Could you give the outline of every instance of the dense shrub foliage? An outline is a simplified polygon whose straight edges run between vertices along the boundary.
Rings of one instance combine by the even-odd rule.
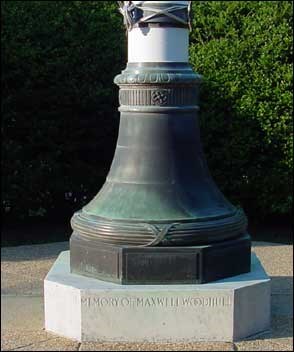
[[[293,31],[292,22],[293,3],[289,1],[198,1],[194,3],[194,16],[190,50],[191,60],[195,70],[204,76],[202,91],[202,138],[211,171],[224,193],[232,200],[243,205],[249,215],[259,216],[273,214],[287,214],[290,210],[292,198],[293,127],[292,123],[293,103],[293,67],[292,62],[293,48],[292,35]]]
[[[96,193],[103,183],[113,156],[119,122],[117,112],[118,99],[116,86],[112,83],[114,76],[120,72],[126,62],[125,41],[125,33],[122,27],[122,20],[117,8],[116,2],[98,1],[1,1],[3,22],[2,39],[2,80],[3,96],[2,107],[4,120],[2,125],[4,174],[2,180],[3,208],[7,216],[15,217],[46,216],[70,214]]]
[[[7,219],[24,219],[37,216],[67,216],[87,202],[99,190],[107,174],[114,152],[119,121],[117,111],[118,100],[113,78],[126,64],[126,41],[125,32],[115,1],[2,1],[2,121],[2,209]],[[244,205],[248,215],[287,214],[291,205],[292,121],[292,1],[195,1],[193,5],[194,13],[190,52],[192,66],[205,77],[202,89],[202,138],[211,171],[220,188],[235,203]]]

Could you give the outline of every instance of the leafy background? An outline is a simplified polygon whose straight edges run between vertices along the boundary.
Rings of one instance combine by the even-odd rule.
[[[2,45],[1,65],[2,103],[2,214],[6,224],[30,222],[34,223],[39,219],[51,222],[68,221],[73,212],[82,207],[97,193],[104,182],[114,154],[119,123],[117,87],[113,83],[113,79],[125,66],[127,58],[125,30],[115,1],[1,1]],[[202,138],[211,173],[222,191],[234,204],[242,206],[252,222],[273,217],[282,221],[290,215],[292,198],[293,126],[292,120],[293,52],[293,1],[193,1],[193,30],[190,36],[190,61],[196,71],[204,76],[201,96],[201,124]]]

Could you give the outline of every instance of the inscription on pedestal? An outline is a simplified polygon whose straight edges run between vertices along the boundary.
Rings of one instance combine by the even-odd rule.
[[[83,297],[81,301],[82,305],[91,308],[104,308],[108,307],[113,308],[150,308],[148,307],[161,308],[186,307],[195,308],[203,307],[207,308],[226,307],[230,307],[232,304],[230,296],[224,296],[222,297],[147,297],[101,297]]]

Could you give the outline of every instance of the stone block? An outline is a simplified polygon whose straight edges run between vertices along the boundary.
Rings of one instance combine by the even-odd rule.
[[[62,252],[45,279],[44,285],[45,307],[45,326],[46,330],[65,337],[76,339],[82,342],[93,342],[97,341],[114,342],[141,342],[172,343],[206,341],[233,342],[270,329],[270,280],[256,256],[252,253],[252,272],[206,284],[170,285],[122,285],[85,277],[70,273],[70,264],[69,251]]]

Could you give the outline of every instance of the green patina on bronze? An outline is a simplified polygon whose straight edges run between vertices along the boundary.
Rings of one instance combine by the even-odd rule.
[[[120,110],[121,115],[119,135],[113,162],[104,186],[93,200],[73,216],[71,224],[74,231],[70,241],[71,255],[71,272],[123,284],[149,284],[204,283],[250,271],[251,242],[247,232],[247,219],[242,210],[234,207],[221,193],[210,175],[201,144],[199,126],[199,87],[201,83],[201,76],[193,72],[189,63],[129,63],[124,71],[114,79],[119,88]],[[166,1],[160,6],[166,9],[164,16],[156,12],[155,21],[143,25],[178,26],[179,19],[173,24],[167,13],[170,9],[171,3]],[[130,29],[139,22],[130,20],[136,19],[138,8],[131,3],[122,10]],[[187,28],[187,7],[183,6],[178,16],[185,16],[185,25]]]
[[[128,64],[127,69],[114,79],[124,94],[120,94],[121,110],[120,130],[114,159],[107,179],[102,189],[92,201],[72,218],[72,228],[81,235],[106,243],[148,245],[157,235],[156,231],[151,231],[147,224],[157,224],[159,233],[166,225],[174,224],[174,230],[168,230],[161,244],[169,245],[174,242],[178,244],[185,243],[195,244],[212,242],[234,237],[246,231],[247,221],[244,214],[229,203],[220,192],[210,176],[201,145],[198,121],[200,75],[194,73],[188,63],[164,63],[158,64]]]

